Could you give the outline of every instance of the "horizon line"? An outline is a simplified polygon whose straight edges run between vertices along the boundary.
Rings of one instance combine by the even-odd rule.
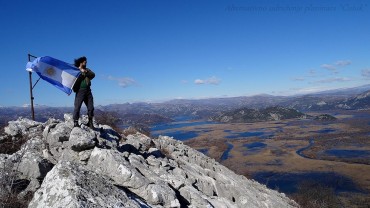
[[[341,88],[325,89],[321,91],[293,93],[294,94],[286,95],[276,94],[276,95],[265,93],[261,93],[250,95],[229,96],[225,95],[226,96],[221,96],[194,98],[177,98],[163,99],[159,99],[156,101],[138,101],[128,102],[130,101],[119,103],[113,103],[102,105],[104,104],[95,105],[98,106],[104,106],[122,104],[130,104],[145,103],[150,104],[163,103],[172,101],[185,100],[196,100],[217,99],[229,98],[246,97],[262,96],[281,97],[286,97],[301,96],[317,94],[323,93],[327,92],[328,93],[339,90],[349,90],[364,87],[369,87],[370,89],[370,84],[364,84],[366,85],[362,85],[354,87]],[[30,107],[31,104],[27,103],[19,106],[15,105],[4,106],[0,105],[0,108],[9,108],[11,107],[26,108]],[[67,106],[53,106],[42,104],[35,104],[34,107],[53,107],[64,108],[62,107],[69,108],[73,107],[73,105]]]

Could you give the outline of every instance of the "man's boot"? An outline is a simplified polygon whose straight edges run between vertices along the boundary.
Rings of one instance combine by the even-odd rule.
[[[74,123],[74,127],[80,127],[79,122],[78,124],[78,120],[75,120]]]
[[[92,129],[94,129],[93,122],[93,117],[89,117],[88,123],[88,127]]]

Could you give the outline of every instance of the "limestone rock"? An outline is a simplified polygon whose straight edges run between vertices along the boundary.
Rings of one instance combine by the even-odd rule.
[[[73,119],[71,114],[66,114],[63,121],[51,119],[44,123],[40,123],[21,118],[16,121],[9,122],[3,137],[10,138],[31,138],[16,153],[9,155],[0,153],[0,179],[5,179],[11,175],[17,180],[25,180],[29,183],[19,191],[18,198],[24,198],[31,193],[36,192],[28,207],[180,207],[254,207],[258,208],[271,207],[299,207],[296,203],[277,191],[271,190],[260,184],[237,174],[210,158],[174,139],[166,136],[159,136],[156,140],[137,132],[123,138],[109,126],[94,123],[95,129],[91,129],[82,124],[88,120],[86,116],[80,118],[81,128],[73,128]],[[9,185],[0,184],[0,196],[5,194],[4,190],[9,190]]]
[[[69,145],[65,142],[69,141],[69,137],[72,130],[69,126],[64,123],[49,119],[48,123],[49,123],[45,128],[43,132],[43,135],[44,139],[48,145],[48,152],[49,152],[52,159],[50,160],[58,160],[62,154],[63,150]]]
[[[19,136],[29,134],[33,134],[42,128],[42,123],[38,122],[25,118],[19,118],[18,120],[14,121],[10,121],[8,122],[8,126],[4,128],[6,134],[13,136]]]
[[[265,186],[253,181],[247,179],[243,176],[238,175],[233,172],[212,159],[189,147],[178,141],[174,141],[172,138],[165,136],[160,136],[158,140],[154,140],[157,146],[168,150],[168,157],[175,159],[179,165],[179,169],[175,169],[178,173],[172,172],[178,177],[171,177],[173,184],[174,178],[183,182],[186,186],[180,188],[180,192],[188,202],[192,203],[195,200],[198,204],[200,201],[203,205],[205,202],[198,197],[200,197],[213,204],[232,204],[236,207],[292,207],[297,206],[294,201],[287,199],[284,194],[279,193],[273,190],[267,189]],[[197,189],[195,190],[188,187],[190,187]],[[196,191],[197,195],[193,194]]]
[[[70,134],[69,141],[71,145],[72,150],[79,152],[84,150],[91,149],[95,147],[96,143],[95,138],[96,140],[96,136],[94,131],[89,129],[75,128],[73,128]]]
[[[23,175],[25,177],[28,179],[43,179],[50,170],[52,169],[53,165],[52,163],[42,157],[41,155],[34,152],[29,152],[28,150],[23,156],[19,164],[18,169]]]
[[[40,189],[35,193],[33,198],[29,205],[30,208],[48,207],[51,208],[67,207],[71,208],[88,207],[125,207],[129,208],[142,207],[139,202],[146,204],[133,195],[129,195],[122,189],[109,183],[109,179],[86,169],[79,165],[70,162],[60,161],[47,175]]]
[[[71,114],[64,114],[64,116],[65,124],[67,125],[72,129],[74,125],[73,115]]]
[[[47,136],[48,142],[49,143],[53,144],[59,142],[61,143],[69,140],[70,134],[72,129],[67,125],[64,123],[58,123],[60,124],[56,124],[54,128],[50,130],[50,131]],[[52,124],[52,125],[48,127],[50,128],[55,125]]]
[[[167,207],[173,207],[180,206],[175,193],[171,188],[164,183],[158,183],[158,181],[151,181],[142,173],[149,170],[142,169],[140,170],[131,165],[118,151],[103,149],[95,148],[91,154],[88,164],[89,168],[94,170],[100,174],[105,175],[114,180],[115,184],[125,187],[142,198],[146,200],[149,204],[156,205],[161,204]]]
[[[127,139],[125,143],[134,146],[137,150],[142,152],[145,151],[150,150],[148,149],[154,146],[154,144],[152,141],[152,139],[140,133],[137,133],[133,135],[129,135],[125,138]]]
[[[100,125],[100,131],[98,132],[97,133],[98,146],[104,148],[112,149],[117,149],[119,141],[121,138],[121,136],[109,126],[107,125]]]

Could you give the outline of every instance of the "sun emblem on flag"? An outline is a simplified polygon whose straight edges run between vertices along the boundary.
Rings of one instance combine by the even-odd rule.
[[[50,76],[53,76],[55,73],[55,69],[51,67],[46,69],[46,74]]]

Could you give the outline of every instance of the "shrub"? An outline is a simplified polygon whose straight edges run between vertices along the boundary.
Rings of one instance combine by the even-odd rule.
[[[119,120],[113,113],[109,112],[102,112],[100,113],[96,113],[95,118],[96,121],[100,124],[102,124],[107,125],[111,127],[116,131],[118,132],[119,130],[119,126],[118,128],[117,124]]]
[[[0,141],[0,154],[12,154],[20,150],[22,145],[26,142],[27,142],[28,138],[24,137],[16,137],[12,138],[11,136],[3,136],[3,140]]]
[[[122,133],[126,138],[129,135],[134,135],[132,134],[140,133],[145,135],[149,137],[150,137],[150,131],[148,127],[143,125],[134,125],[136,126],[131,126],[123,130],[122,129]]]
[[[298,189],[296,193],[292,195],[292,198],[300,205],[304,208],[323,208],[342,207],[341,204],[340,199],[337,197],[333,188],[327,187],[323,185],[313,181],[303,181],[298,187]]]
[[[163,147],[158,150],[169,159],[174,159],[172,156],[170,151],[166,148],[163,148]]]

